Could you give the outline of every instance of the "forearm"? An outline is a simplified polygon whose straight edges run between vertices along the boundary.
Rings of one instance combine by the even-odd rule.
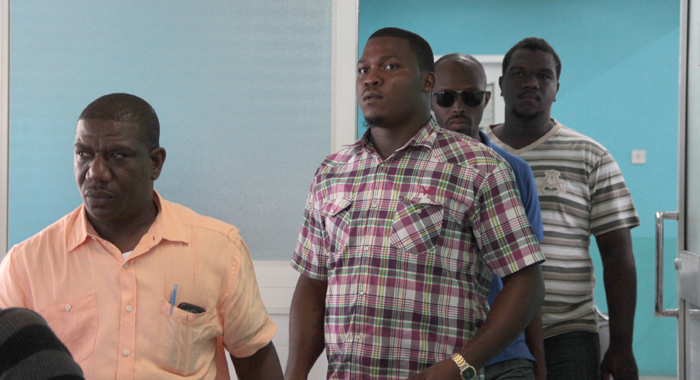
[[[539,264],[535,264],[511,275],[503,278],[504,286],[493,304],[485,322],[460,353],[468,363],[478,369],[484,366],[488,361],[506,348],[525,328],[539,309],[544,297],[544,288],[541,271]]]
[[[232,362],[236,371],[237,379],[244,380],[269,379],[272,380],[284,380],[282,371],[276,349],[271,341],[267,346],[263,347],[250,357],[244,358],[237,358],[231,355]]]
[[[327,286],[327,282],[310,279],[306,276],[300,275],[292,301],[290,313],[290,338],[289,355],[285,375],[288,380],[306,379],[310,370],[324,349],[324,332],[325,298]]]
[[[544,352],[542,325],[542,313],[540,308],[525,329],[525,337],[527,346],[535,360],[534,366],[535,378],[538,380],[545,380],[547,375],[546,364]]]
[[[637,283],[636,266],[632,248],[631,237],[628,228],[621,231],[616,231],[596,237],[601,255],[603,266],[604,283],[609,314],[610,338],[611,344],[618,344],[628,346],[632,345],[633,334],[637,295]]]

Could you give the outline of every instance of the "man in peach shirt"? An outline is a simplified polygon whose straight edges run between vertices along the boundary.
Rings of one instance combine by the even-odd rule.
[[[153,187],[166,159],[165,150],[159,146],[159,123],[155,112],[145,100],[129,94],[110,94],[97,99],[82,112],[76,128],[74,170],[83,205],[31,238],[13,247],[0,266],[0,307],[25,307],[36,311],[43,316],[80,365],[87,379],[229,379],[224,348],[229,351],[239,379],[283,379],[276,351],[271,341],[276,329],[261,301],[249,252],[233,226],[202,216],[180,205],[163,200]]]

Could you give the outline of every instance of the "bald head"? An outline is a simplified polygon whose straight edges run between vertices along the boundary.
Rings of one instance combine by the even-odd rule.
[[[469,71],[471,75],[482,81],[483,87],[485,90],[486,82],[486,77],[484,69],[481,63],[477,59],[470,55],[461,53],[453,53],[443,56],[435,62],[436,71],[439,66],[444,65],[460,67],[465,71]]]
[[[130,94],[122,93],[113,93],[101,97],[95,100],[86,107],[80,115],[79,120],[95,120],[136,124],[140,126],[140,137],[150,151],[159,147],[159,121],[155,111],[148,102],[139,97]]]
[[[444,128],[465,134],[479,140],[478,127],[482,118],[484,109],[490,99],[490,92],[485,92],[487,83],[485,72],[480,62],[470,55],[458,53],[442,56],[435,64],[436,83],[434,87],[434,95],[432,101],[432,109],[439,124]],[[453,104],[446,106],[437,102],[438,97],[451,92],[462,93],[457,97]]]

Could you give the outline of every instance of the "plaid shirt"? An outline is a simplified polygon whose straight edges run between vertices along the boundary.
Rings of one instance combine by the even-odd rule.
[[[492,150],[470,138],[442,129],[431,119],[410,141],[384,161],[374,149],[368,132],[357,142],[326,158],[316,173],[305,210],[304,221],[291,266],[306,276],[328,282],[325,319],[325,342],[329,365],[328,379],[403,379],[447,358],[464,347],[485,319],[488,312],[487,296],[493,273],[503,277],[544,259],[520,203],[513,174],[508,164]]]

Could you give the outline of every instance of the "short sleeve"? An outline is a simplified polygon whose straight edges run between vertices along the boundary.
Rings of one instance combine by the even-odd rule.
[[[15,246],[6,256],[0,265],[0,308],[18,307],[31,308],[31,306],[27,304],[23,291],[22,283],[16,271],[14,263],[14,256],[17,254]]]
[[[303,222],[291,263],[291,266],[300,273],[316,280],[327,280],[327,272],[325,262],[324,239],[324,224],[316,198],[315,186],[316,180],[311,187],[304,211]]]
[[[538,241],[542,241],[544,237],[544,231],[538,194],[535,180],[532,171],[528,165],[525,162],[524,165],[519,168],[517,175],[519,176],[518,183],[520,193],[523,206],[526,212],[527,218]]]
[[[525,211],[515,189],[516,185],[513,173],[508,163],[503,162],[498,165],[496,169],[485,178],[477,193],[478,210],[475,218],[472,222],[472,230],[486,262],[493,272],[500,277],[504,277],[516,272],[530,265],[544,261],[544,256],[541,252],[537,239],[532,233]]]
[[[589,175],[589,186],[591,197],[590,230],[592,234],[596,236],[622,228],[634,228],[640,224],[639,219],[630,194],[618,165],[609,152],[605,151]]]
[[[271,341],[277,329],[276,325],[269,317],[260,295],[252,262],[247,247],[237,233],[232,238],[234,247],[238,252],[228,284],[219,303],[219,308],[223,322],[223,343],[227,350],[235,357],[247,357],[252,355]]]

